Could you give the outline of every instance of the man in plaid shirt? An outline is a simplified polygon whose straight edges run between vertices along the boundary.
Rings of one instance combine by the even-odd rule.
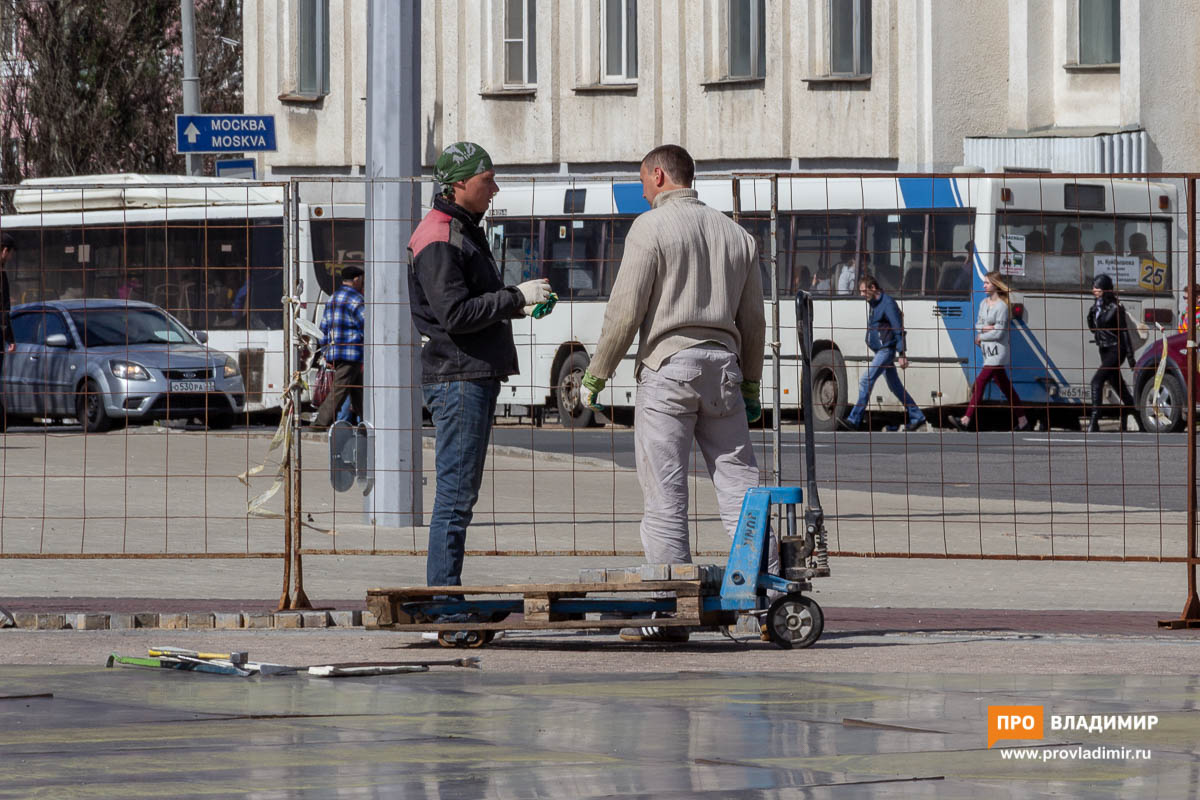
[[[354,265],[347,265],[341,271],[342,284],[326,305],[321,325],[323,336],[320,344],[327,364],[334,369],[333,387],[321,405],[313,428],[326,428],[332,423],[348,392],[354,414],[361,418],[363,414],[363,348],[365,324],[364,319],[364,269]]]

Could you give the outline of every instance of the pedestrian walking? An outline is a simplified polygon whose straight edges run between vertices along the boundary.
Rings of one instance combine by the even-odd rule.
[[[429,529],[427,583],[431,586],[461,586],[466,536],[482,480],[486,454],[501,382],[519,372],[510,319],[532,314],[535,306],[551,299],[548,280],[536,279],[505,287],[480,222],[498,189],[491,157],[479,144],[459,142],[447,147],[437,160],[433,177],[443,187],[433,206],[414,231],[408,245],[410,256],[409,284],[414,324],[427,340],[421,350],[422,391],[435,428],[436,491]]]
[[[1,233],[0,238],[0,370],[3,370],[3,363],[7,354],[15,349],[15,341],[12,330],[10,313],[11,309],[10,282],[7,273],[7,262],[16,248],[15,238],[10,233]],[[6,398],[0,397],[0,431],[6,430],[7,421],[6,416]]]
[[[902,315],[896,301],[883,291],[876,277],[866,272],[860,279],[858,285],[859,293],[868,303],[866,342],[873,355],[867,371],[860,380],[858,399],[846,418],[839,420],[839,425],[846,430],[859,431],[872,388],[882,374],[891,391],[904,405],[906,412],[905,431],[916,431],[922,429],[928,420],[904,386],[897,369],[907,369],[906,340]]]
[[[638,388],[635,406],[635,461],[645,503],[640,533],[648,563],[675,564],[691,562],[688,532],[688,465],[694,442],[699,445],[716,490],[721,517],[730,537],[735,532],[745,492],[759,484],[758,470],[748,426],[761,417],[759,394],[765,336],[764,300],[754,237],[722,213],[701,202],[692,186],[696,166],[684,148],[665,144],[650,151],[641,162],[640,174],[644,196],[653,208],[638,217],[631,226],[594,355],[582,382],[586,402],[594,409],[602,408],[596,400],[636,336],[640,334],[635,370]],[[688,640],[686,628],[650,626],[621,630],[625,641],[676,642]],[[779,573],[776,552],[770,570]]]
[[[326,362],[334,371],[332,388],[320,406],[313,428],[318,429],[328,428],[341,408],[345,399],[349,397],[354,414],[361,418],[363,413],[363,348],[365,324],[364,269],[355,265],[346,265],[341,272],[341,285],[326,305],[321,325],[323,336],[320,343]]]
[[[981,347],[984,358],[983,365],[974,382],[968,407],[962,417],[948,416],[950,423],[959,430],[968,430],[975,419],[978,406],[989,383],[995,382],[1010,402],[1010,412],[1019,413],[1016,429],[1022,431],[1030,429],[1029,419],[1021,410],[1020,399],[1007,374],[1007,368],[1010,362],[1010,327],[1011,317],[1010,290],[998,271],[991,271],[984,277],[983,286],[986,297],[981,301],[977,317],[975,344]]]
[[[1129,330],[1130,322],[1124,308],[1116,299],[1112,278],[1107,273],[1095,276],[1092,291],[1095,301],[1087,315],[1087,322],[1099,351],[1101,364],[1091,379],[1091,405],[1088,432],[1099,432],[1099,418],[1103,404],[1103,393],[1105,384],[1111,384],[1120,399],[1120,430],[1127,431],[1127,417],[1132,414],[1137,430],[1144,430],[1140,417],[1137,413],[1131,393],[1121,374],[1121,363],[1126,360],[1132,370],[1135,364],[1134,350]]]

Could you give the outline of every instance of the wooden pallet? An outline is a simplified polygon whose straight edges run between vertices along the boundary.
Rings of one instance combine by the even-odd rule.
[[[720,586],[698,576],[695,580],[650,580],[579,583],[387,588],[374,588],[367,591],[367,610],[375,616],[375,623],[367,628],[416,631],[589,629],[620,628],[644,623],[659,626],[687,626],[732,624],[737,616],[732,612],[702,611],[702,598],[716,594]],[[512,615],[501,622],[437,623],[422,621],[409,604],[427,602],[433,597],[453,595],[492,600],[507,600]],[[632,604],[652,598],[621,598],[615,596],[653,592],[674,592],[675,617],[652,619],[648,612],[622,619],[588,619],[577,609],[590,604],[596,612],[623,611],[622,603]],[[561,601],[586,599],[588,603],[575,603],[570,610],[564,610]]]

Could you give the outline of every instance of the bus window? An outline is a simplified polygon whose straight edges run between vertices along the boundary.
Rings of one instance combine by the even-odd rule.
[[[925,217],[923,213],[903,213],[871,214],[864,216],[864,248],[866,252],[866,270],[874,275],[884,292],[899,295],[904,284],[915,286],[909,293],[919,293],[924,274],[923,245]],[[913,259],[914,252],[918,257]]]
[[[312,238],[313,271],[320,290],[330,298],[340,285],[338,278],[342,267],[348,264],[365,265],[365,223],[358,219],[328,219],[311,219],[309,224]]]
[[[604,220],[586,220],[550,219],[545,221],[546,251],[544,276],[549,279],[552,289],[560,299],[593,300],[602,299],[602,252]]]
[[[625,241],[633,220],[628,218],[609,219],[609,239],[603,266],[602,292],[604,297],[610,297],[619,269],[621,260],[623,256]]]
[[[926,260],[928,264],[924,292],[931,295],[967,295],[971,289],[975,258],[974,229],[974,213],[955,212],[951,213],[934,212],[929,215],[929,252]]]
[[[780,258],[781,265],[787,263],[787,270],[780,270],[781,290],[787,295],[802,289],[820,296],[838,295],[857,295],[858,231],[859,216],[852,214],[826,215],[800,215],[785,217],[780,229],[781,244],[790,241],[790,246],[784,245]]]
[[[489,235],[493,256],[501,272],[504,284],[510,286],[538,277],[538,255],[536,239],[532,223],[524,220],[505,220],[489,225]]]
[[[1070,214],[1037,214],[1007,213],[998,218],[997,260],[1015,290],[1031,292],[1047,291],[1052,292],[1089,293],[1094,275],[1102,272],[1112,275],[1122,292],[1144,293],[1167,289],[1171,286],[1171,264],[1168,238],[1169,224],[1165,221],[1156,221],[1086,217]],[[1148,244],[1152,236],[1158,239],[1160,249],[1150,250]]]

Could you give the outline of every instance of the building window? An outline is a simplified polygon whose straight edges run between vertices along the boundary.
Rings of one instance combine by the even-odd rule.
[[[602,73],[603,82],[633,82],[638,76],[637,25],[637,0],[603,0],[602,48],[604,65]]]
[[[765,0],[728,0],[729,57],[728,78],[760,78],[765,76]]]
[[[1082,65],[1097,65],[1118,64],[1120,60],[1120,0],[1079,0],[1079,56],[1078,63]]]
[[[537,81],[536,62],[536,0],[504,0],[503,36],[504,82],[505,86],[528,86],[535,85]]]
[[[329,13],[328,0],[298,0],[297,85],[298,93],[305,96],[320,97],[329,93]]]
[[[18,55],[18,41],[17,36],[18,24],[15,0],[0,0],[0,59],[7,61],[16,59]]]
[[[871,0],[829,0],[830,27],[830,75],[862,76],[871,74]]]

